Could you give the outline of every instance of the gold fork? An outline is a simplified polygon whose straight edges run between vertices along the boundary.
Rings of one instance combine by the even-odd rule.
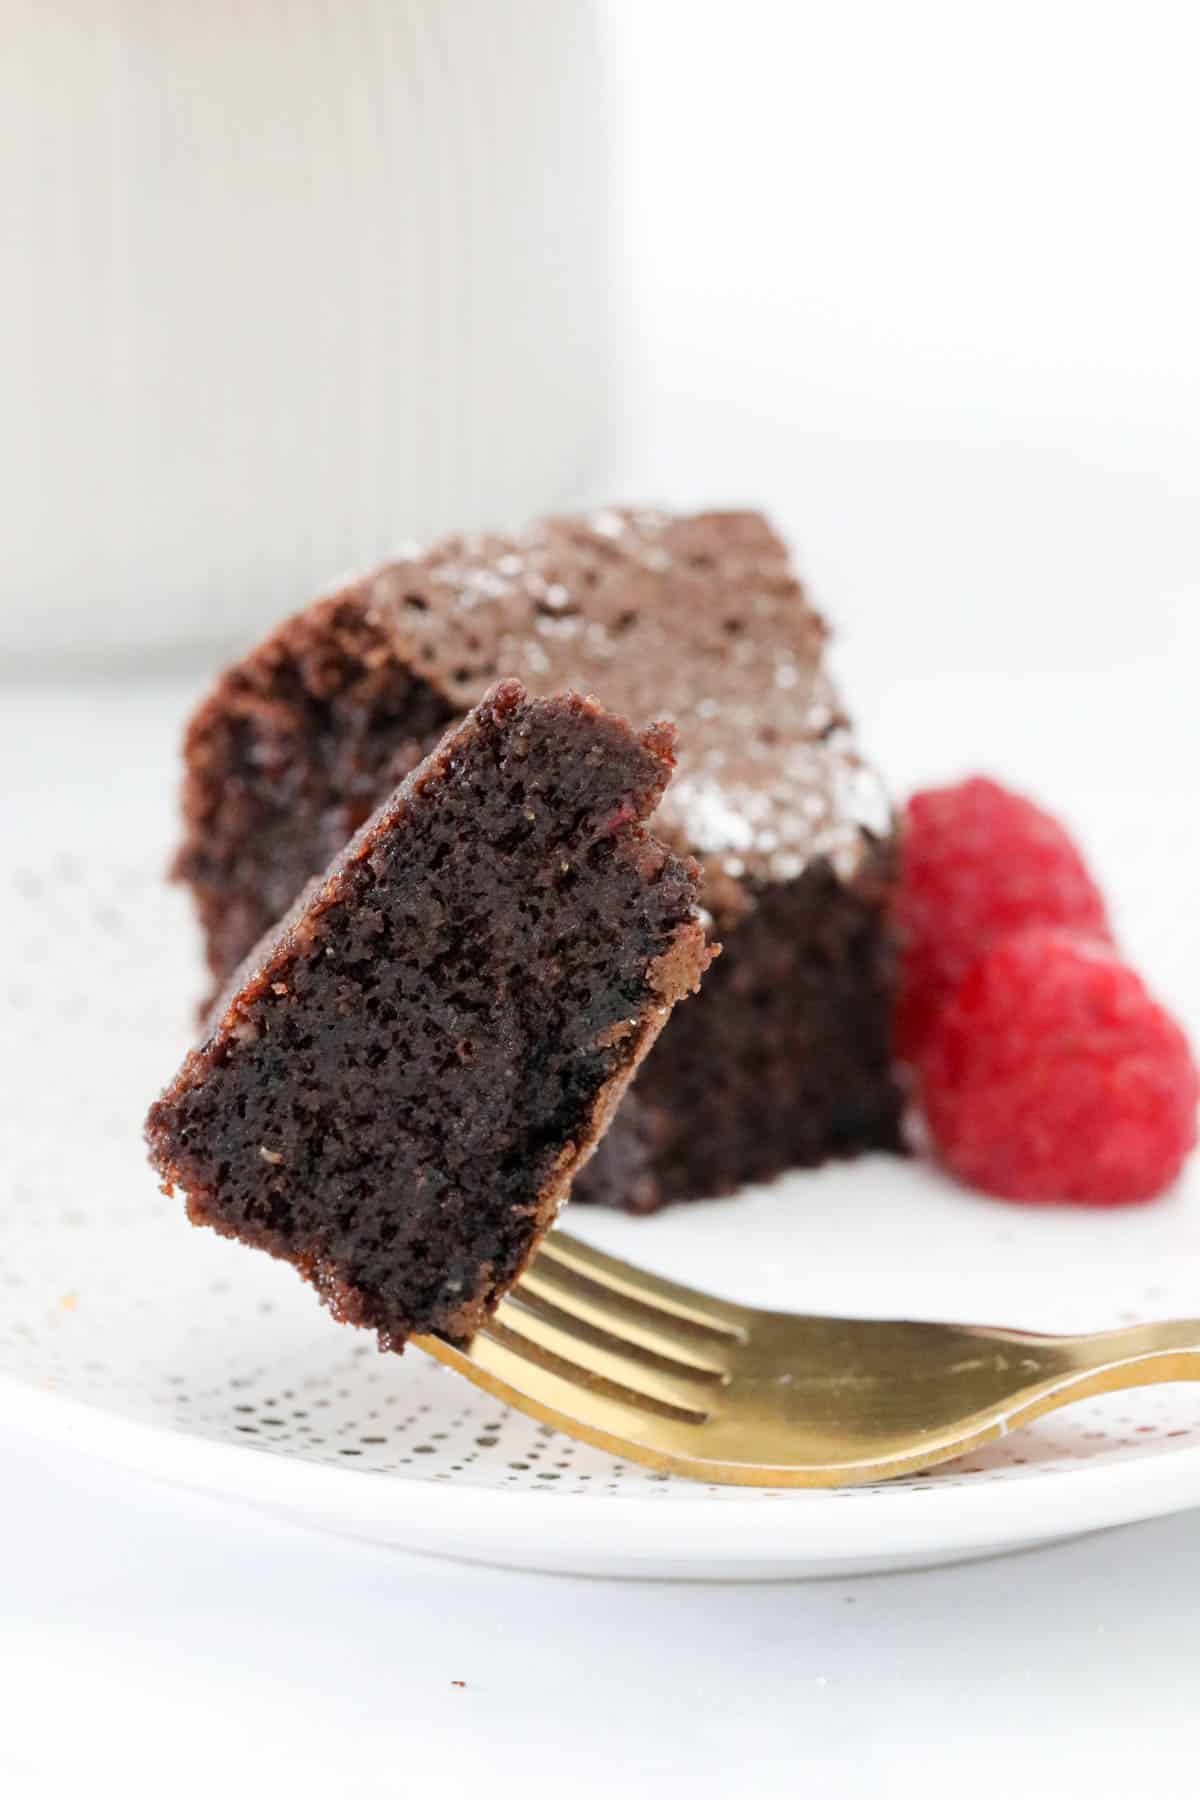
[[[770,1487],[832,1487],[903,1475],[950,1460],[1072,1401],[1120,1389],[1200,1377],[1200,1321],[1166,1322],[1074,1337],[955,1325],[832,1318],[771,1312],[735,1305],[647,1273],[555,1231],[486,1326],[462,1348],[428,1336],[414,1342],[498,1398],[564,1433],[653,1468],[715,1483]]]

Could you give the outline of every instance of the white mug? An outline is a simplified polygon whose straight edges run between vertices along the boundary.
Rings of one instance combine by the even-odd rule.
[[[18,148],[0,166],[0,392],[0,654],[144,651],[249,635],[351,569],[383,557],[404,539],[515,518],[567,501],[586,482],[607,428],[611,276],[605,98],[596,23],[588,0],[53,0],[7,0],[0,110]]]

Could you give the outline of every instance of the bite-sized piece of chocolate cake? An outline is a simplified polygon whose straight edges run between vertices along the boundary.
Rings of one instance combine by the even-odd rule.
[[[726,951],[696,1004],[677,1016],[641,1072],[635,1090],[575,1192],[644,1210],[867,1147],[898,1147],[900,1105],[888,1058],[891,958],[885,911],[893,863],[892,817],[880,782],[859,756],[822,659],[826,630],[793,576],[785,547],[760,515],[734,512],[677,517],[640,509],[545,521],[516,536],[460,536],[392,564],[293,618],[222,676],[193,719],[186,740],[185,837],[176,865],[196,896],[213,972],[221,980],[448,721],[464,713],[497,676],[516,675],[541,696],[576,688],[635,718],[670,714],[680,726],[679,768],[655,828],[704,867],[703,900]]]
[[[512,681],[499,683],[372,816],[237,974],[205,1038],[149,1113],[147,1143],[167,1190],[184,1189],[191,1219],[293,1262],[339,1318],[376,1329],[384,1348],[400,1348],[413,1332],[468,1338],[513,1282],[552,1221],[634,1070],[680,997],[694,989],[712,954],[696,910],[699,870],[644,832],[672,772],[674,728],[656,725],[642,736],[578,695],[533,701]]]

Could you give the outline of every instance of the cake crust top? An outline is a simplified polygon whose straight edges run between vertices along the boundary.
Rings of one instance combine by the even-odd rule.
[[[880,781],[859,756],[823,660],[827,630],[791,569],[786,547],[762,515],[727,510],[680,517],[649,508],[625,508],[538,521],[515,535],[463,534],[387,564],[351,590],[413,671],[464,711],[476,703],[498,676],[516,676],[533,696],[576,689],[631,717],[670,716],[679,727],[678,770],[656,820],[656,829],[704,860],[710,899],[732,899],[741,880],[791,880],[815,857],[827,857],[844,880],[855,874],[869,840],[890,831],[890,812]]]

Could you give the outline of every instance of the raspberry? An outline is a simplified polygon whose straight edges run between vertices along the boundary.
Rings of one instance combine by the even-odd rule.
[[[987,778],[976,777],[955,786],[919,792],[908,803],[902,840],[900,883],[895,912],[901,948],[899,993],[894,1029],[896,1052],[908,1061],[917,1060],[928,1029],[972,965],[1002,936],[1032,925],[1062,926],[1112,941],[1105,904],[1081,856],[1061,824],[1030,801]]]
[[[1003,940],[975,965],[929,1030],[917,1067],[920,1092],[932,1139],[942,1160],[961,1180],[995,1194],[1022,1201],[1063,1201],[1102,1206],[1149,1200],[1172,1182],[1195,1141],[1200,1080],[1184,1032],[1110,947],[1059,929],[1034,927]]]

